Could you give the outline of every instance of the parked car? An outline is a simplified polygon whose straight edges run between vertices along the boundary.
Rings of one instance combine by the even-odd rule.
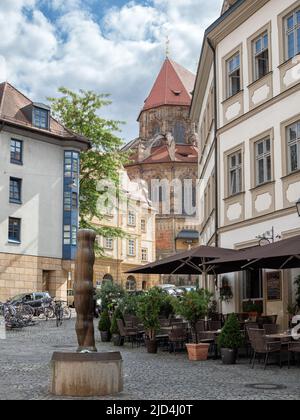
[[[198,290],[197,289],[197,287],[195,286],[188,285],[186,286],[179,286],[178,289],[184,292],[184,293],[194,291]]]
[[[48,303],[52,302],[52,298],[48,292],[35,292],[31,293],[28,293],[17,295],[9,300],[10,301],[6,302],[12,305],[25,304],[31,306],[34,310],[40,308],[44,303]]]

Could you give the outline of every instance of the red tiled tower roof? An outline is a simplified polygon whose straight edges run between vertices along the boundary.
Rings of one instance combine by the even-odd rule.
[[[195,82],[195,75],[175,62],[167,58],[165,61],[161,70],[148,97],[145,102],[142,112],[146,110],[165,105],[186,106],[190,106]]]

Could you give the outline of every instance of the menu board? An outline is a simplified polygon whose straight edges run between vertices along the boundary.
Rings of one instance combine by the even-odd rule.
[[[267,289],[267,300],[270,301],[281,301],[282,299],[282,287],[281,274],[280,270],[275,272],[270,272],[266,273]]]

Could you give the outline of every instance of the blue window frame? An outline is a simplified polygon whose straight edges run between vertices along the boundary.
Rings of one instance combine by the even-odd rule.
[[[10,216],[9,220],[8,237],[9,242],[20,243],[21,243],[21,219],[17,218],[11,218]]]
[[[35,107],[33,110],[33,125],[38,128],[45,129],[49,129],[49,111],[44,109]]]
[[[23,163],[23,142],[19,140],[13,139],[11,139],[10,146],[10,162],[14,164],[17,164],[22,165]]]
[[[9,192],[9,199],[10,203],[12,203],[21,204],[22,198],[22,179],[14,178],[11,177],[10,179]]]

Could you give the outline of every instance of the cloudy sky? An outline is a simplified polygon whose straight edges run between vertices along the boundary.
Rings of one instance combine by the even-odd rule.
[[[45,101],[46,96],[55,96],[59,86],[65,86],[72,89],[91,89],[101,93],[111,93],[113,104],[101,115],[126,122],[121,136],[127,141],[137,136],[138,130],[136,119],[162,64],[165,57],[166,35],[170,40],[170,57],[195,73],[199,57],[204,30],[214,20],[219,16],[223,0],[139,0],[134,1],[118,0],[0,0],[0,81],[7,80],[28,95],[35,101]]]

